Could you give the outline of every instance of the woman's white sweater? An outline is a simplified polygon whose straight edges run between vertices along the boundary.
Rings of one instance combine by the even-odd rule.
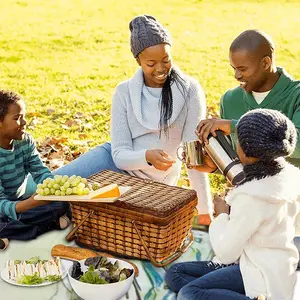
[[[142,69],[138,69],[135,75],[130,79],[118,85],[115,91],[113,99],[111,117],[111,131],[112,153],[113,159],[117,167],[126,171],[130,174],[142,178],[147,178],[175,186],[180,175],[181,166],[181,162],[176,155],[177,149],[183,142],[197,139],[195,132],[196,127],[201,119],[206,118],[206,105],[204,92],[197,81],[180,72],[181,77],[185,78],[186,95],[182,95],[182,88],[175,83],[171,86],[173,98],[173,112],[170,122],[168,137],[163,132],[160,138],[159,125],[160,106],[158,100],[151,99],[151,95],[145,87]],[[194,170],[188,170],[188,176],[191,182],[191,187],[197,191],[198,199],[198,212],[205,214],[211,211],[211,198],[208,178],[206,174],[201,173]],[[166,171],[161,171],[148,164],[144,155],[148,149],[161,149],[168,153],[177,162]]]
[[[280,173],[274,176],[248,182],[233,190],[227,197],[227,201],[231,208],[230,216],[226,214],[220,214],[212,223],[209,231],[211,242],[217,258],[225,265],[239,261],[247,297],[253,298],[264,294],[268,300],[288,300],[292,299],[296,276],[297,263],[299,258],[297,249],[293,242],[295,231],[299,222],[300,202],[300,170],[289,164]]]

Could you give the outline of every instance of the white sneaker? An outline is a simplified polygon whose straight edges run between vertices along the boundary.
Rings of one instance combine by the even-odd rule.
[[[68,227],[71,223],[71,220],[66,216],[68,215],[64,215],[59,218],[59,223],[60,229],[64,229]]]
[[[4,251],[8,246],[9,244],[9,240],[6,238],[0,238],[0,251]]]

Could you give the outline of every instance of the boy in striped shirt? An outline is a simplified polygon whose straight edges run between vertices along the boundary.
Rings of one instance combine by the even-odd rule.
[[[27,177],[30,173],[36,184],[42,183],[44,179],[53,176],[50,171],[43,163],[36,148],[34,140],[32,136],[25,132],[26,121],[25,118],[25,104],[22,98],[17,94],[13,92],[0,90],[0,249],[7,249],[8,239],[23,240],[31,240],[44,233],[54,229],[64,229],[69,225],[70,221],[66,214],[70,216],[69,204],[66,202],[58,202],[38,201],[34,200],[33,196],[35,189],[27,185]]]

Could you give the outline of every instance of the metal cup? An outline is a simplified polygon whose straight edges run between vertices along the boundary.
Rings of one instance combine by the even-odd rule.
[[[200,140],[192,140],[194,141],[184,142],[182,146],[178,147],[177,151],[177,155],[178,159],[185,163],[186,165],[195,166],[200,166],[203,164],[202,153],[202,146],[199,141]],[[178,152],[179,152],[180,148],[185,153],[185,157],[180,156]]]

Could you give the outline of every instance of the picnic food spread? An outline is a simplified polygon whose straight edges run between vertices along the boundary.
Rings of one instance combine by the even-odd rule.
[[[33,285],[40,284],[46,281],[54,282],[62,279],[63,273],[60,258],[57,257],[52,259],[46,260],[42,260],[37,256],[31,258],[27,260],[8,260],[6,264],[7,269],[8,273],[8,278],[15,281],[20,284],[29,285]]]
[[[37,185],[37,194],[41,196],[55,195],[55,196],[78,195],[86,195],[90,194],[92,198],[97,198],[116,197],[120,196],[120,192],[117,184],[111,184],[102,188],[97,183],[89,184],[86,178],[79,176],[74,175],[70,177],[66,175],[63,176],[59,175],[55,175],[54,178],[46,178],[42,183]]]
[[[78,176],[74,175],[70,177],[66,175],[55,175],[54,178],[46,178],[42,183],[37,185],[37,195],[33,198],[36,200],[64,201],[95,201],[112,202],[122,194],[126,192],[131,187],[120,187],[115,183],[110,184],[103,186],[96,182],[90,182],[85,178]]]

